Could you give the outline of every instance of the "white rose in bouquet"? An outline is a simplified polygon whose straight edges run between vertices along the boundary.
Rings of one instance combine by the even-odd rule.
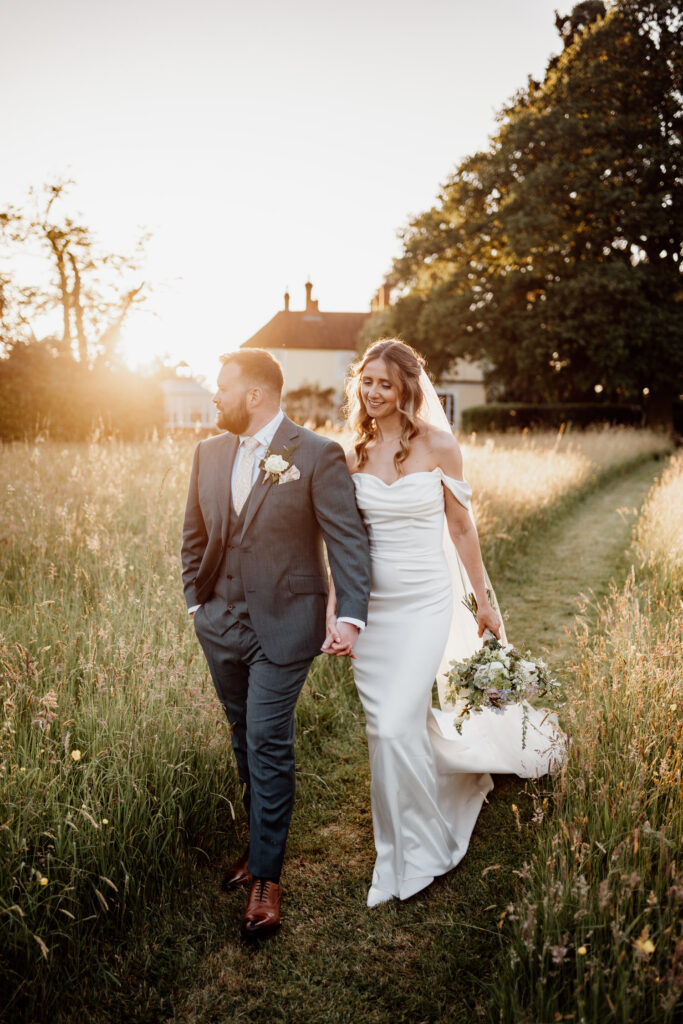
[[[518,668],[522,675],[524,682],[532,684],[537,682],[538,678],[538,670],[535,663],[525,660],[520,660],[518,664]]]

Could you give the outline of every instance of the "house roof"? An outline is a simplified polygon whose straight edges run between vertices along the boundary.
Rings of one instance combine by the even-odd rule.
[[[355,351],[360,329],[370,316],[371,312],[325,312],[319,310],[317,300],[311,299],[312,284],[306,283],[306,308],[301,311],[289,310],[289,294],[285,293],[285,309],[279,312],[252,336],[242,344],[243,348],[258,347],[268,349],[334,350]]]
[[[245,348],[258,347],[267,349],[344,350],[355,351],[357,344],[358,335],[362,326],[369,317],[371,313],[345,313],[323,312],[311,313],[292,311],[280,311],[241,346]]]

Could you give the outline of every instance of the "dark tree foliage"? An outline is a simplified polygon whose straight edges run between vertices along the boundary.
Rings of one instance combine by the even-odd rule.
[[[565,50],[550,63],[543,83],[531,81],[499,115],[499,128],[488,150],[466,159],[446,183],[435,207],[416,218],[403,233],[404,251],[393,273],[402,294],[380,326],[383,333],[396,332],[424,352],[437,375],[456,357],[484,360],[495,393],[510,400],[571,401],[595,399],[596,388],[605,400],[638,401],[646,394],[651,421],[671,422],[672,405],[683,377],[683,290],[680,271],[683,252],[683,168],[681,164],[681,99],[683,56],[683,5],[662,0],[619,0],[608,7],[598,2],[581,3],[557,23]],[[369,323],[365,336],[371,339],[376,325]]]

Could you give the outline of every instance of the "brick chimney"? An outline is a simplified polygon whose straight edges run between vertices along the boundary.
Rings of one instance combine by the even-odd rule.
[[[286,290],[284,294],[284,311],[289,313],[289,309],[290,295],[288,290]]]
[[[386,281],[374,295],[371,302],[371,312],[377,312],[387,308],[390,304],[390,299],[391,287]]]
[[[312,300],[311,295],[313,286],[310,280],[305,283],[306,295],[306,302],[305,313],[310,314],[318,314],[318,300]]]

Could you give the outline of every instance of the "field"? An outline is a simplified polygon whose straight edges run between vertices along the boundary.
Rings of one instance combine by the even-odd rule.
[[[458,871],[424,900],[368,919],[361,901],[372,859],[362,716],[346,665],[318,659],[298,707],[299,794],[286,877],[290,939],[263,952],[273,979],[266,983],[233,939],[240,910],[213,896],[221,866],[240,848],[244,830],[226,730],[182,601],[178,557],[180,526],[193,443],[162,441],[143,445],[7,445],[0,454],[2,582],[0,837],[1,989],[9,1020],[352,1020],[457,1020],[491,1014],[491,1020],[598,1020],[611,1000],[644,1008],[641,1019],[621,1012],[611,1019],[667,1020],[680,993],[683,948],[673,918],[683,886],[676,860],[675,826],[680,837],[680,670],[674,671],[683,558],[674,507],[680,508],[680,463],[674,464],[638,519],[635,577],[599,613],[582,616],[567,677],[573,695],[564,712],[575,744],[568,768],[548,792],[503,780],[468,866],[479,887],[470,899],[458,887]],[[482,543],[495,580],[505,579],[506,564],[531,552],[545,530],[561,529],[589,497],[637,470],[651,480],[669,443],[658,435],[625,430],[563,435],[471,439],[464,447]],[[454,965],[442,940],[462,916],[480,911],[484,924]],[[301,991],[314,983],[338,1015],[302,1016]],[[382,948],[386,965],[405,979],[395,1003],[379,975]],[[600,829],[592,832],[582,818],[601,793],[605,809]],[[480,876],[496,857],[521,870],[520,883],[497,869]],[[549,905],[543,889],[561,876],[567,884]],[[614,867],[601,876],[597,847],[605,849]],[[581,1017],[572,1015],[578,986],[586,994]],[[423,939],[424,916],[441,937]],[[490,994],[489,980],[502,973],[506,982]],[[379,986],[370,1011],[368,978]],[[464,1016],[447,1014],[455,999]],[[486,948],[487,970],[477,967]]]
[[[550,797],[534,793],[535,850],[520,874],[524,885],[506,911],[511,937],[503,983],[497,988],[495,1000],[504,1021],[580,1020],[672,1021],[683,1008],[683,620],[680,612],[683,593],[683,457],[674,460],[644,505],[637,527],[632,571],[623,587],[614,587],[591,629],[578,628],[571,698],[565,708],[565,724],[573,739],[572,755],[557,780]]]

